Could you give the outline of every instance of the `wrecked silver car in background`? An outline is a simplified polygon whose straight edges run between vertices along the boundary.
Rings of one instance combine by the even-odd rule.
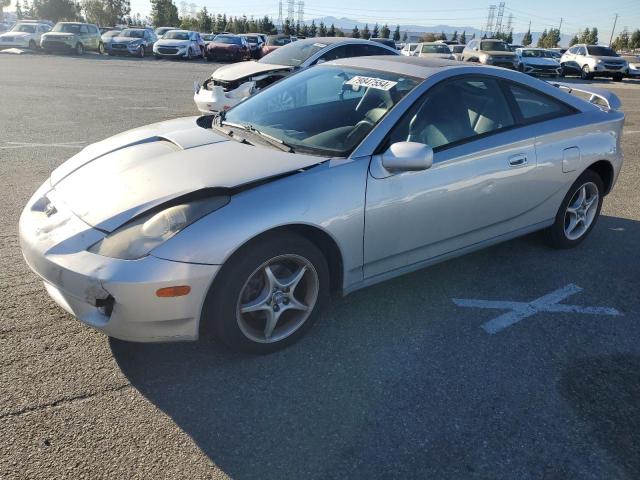
[[[378,55],[398,55],[397,51],[380,44],[366,40],[328,37],[300,40],[286,45],[270,53],[258,61],[237,63],[220,67],[201,86],[197,81],[194,87],[194,101],[199,111],[203,113],[217,112],[227,110],[258,91],[287,76],[294,71],[307,68],[316,64],[343,58]],[[291,103],[294,99],[285,91],[280,101],[285,104]]]

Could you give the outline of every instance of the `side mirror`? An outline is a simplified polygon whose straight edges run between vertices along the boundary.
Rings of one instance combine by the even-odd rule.
[[[316,61],[316,65],[318,65],[322,64],[326,62],[326,60],[322,58],[321,58]]]
[[[425,144],[414,142],[398,142],[391,145],[388,150],[382,154],[382,166],[390,172],[415,171],[425,170],[431,167],[433,163],[433,152],[432,148]]]
[[[200,83],[198,81],[194,81],[193,88],[195,93],[197,94],[199,91],[201,87]]]

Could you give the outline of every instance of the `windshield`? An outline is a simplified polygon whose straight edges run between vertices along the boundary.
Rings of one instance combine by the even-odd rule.
[[[599,46],[595,46],[589,45],[587,48],[589,55],[600,56],[605,56],[616,57],[620,56],[610,47]]]
[[[11,31],[16,32],[35,33],[36,29],[36,25],[26,24],[16,24],[11,30]]]
[[[163,39],[168,39],[185,40],[189,40],[189,34],[188,32],[178,31],[173,30],[166,33],[163,37]]]
[[[550,52],[543,50],[522,50],[522,57],[526,57],[547,58],[553,58],[553,56]]]
[[[258,42],[258,38],[255,36],[245,36],[245,38],[248,43],[257,44]]]
[[[144,38],[144,30],[134,29],[124,29],[119,36],[123,37],[140,38]]]
[[[202,39],[206,41],[212,41],[215,37],[217,35],[211,34],[205,34],[201,35]]]
[[[424,44],[426,45],[422,45],[421,53],[436,54],[449,54],[451,53],[448,46],[445,44],[436,44],[428,45]]]
[[[215,43],[231,44],[241,45],[241,41],[240,37],[235,36],[223,35],[219,35],[214,38]]]
[[[60,24],[56,24],[52,31],[55,32],[60,32],[78,34],[80,33],[80,29],[81,25],[80,24],[66,23],[58,23]]]
[[[509,52],[510,50],[507,44],[501,41],[482,41],[480,50],[485,51],[504,51]]]
[[[105,32],[102,36],[102,38],[109,38],[113,37],[118,36],[120,35],[120,31],[116,30],[112,30],[112,31]]]
[[[231,133],[252,142],[251,136],[244,137],[241,126],[253,128],[289,146],[294,150],[314,155],[347,157],[368,134],[401,99],[418,84],[421,80],[395,73],[364,69],[326,65],[305,70],[281,81],[247,99],[226,113],[221,128],[227,128]],[[232,124],[225,127],[226,122],[236,125],[235,131]]]
[[[291,43],[291,39],[289,37],[269,36],[266,41],[266,45],[271,46],[282,46]]]
[[[284,46],[270,53],[258,61],[262,63],[290,66],[296,67],[300,65],[317,52],[327,47],[327,45],[323,43],[310,41],[297,41]]]

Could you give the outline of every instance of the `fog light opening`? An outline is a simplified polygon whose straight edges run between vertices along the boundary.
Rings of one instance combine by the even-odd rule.
[[[96,299],[95,306],[102,311],[105,316],[110,317],[113,311],[115,300],[113,296],[109,295],[109,296],[103,299]]]

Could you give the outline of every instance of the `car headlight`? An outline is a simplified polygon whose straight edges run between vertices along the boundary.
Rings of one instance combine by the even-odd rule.
[[[230,196],[216,196],[172,206],[160,211],[155,211],[145,214],[113,231],[100,241],[88,248],[90,252],[109,257],[130,260],[138,259],[145,256],[179,232],[202,217],[223,207],[229,202]]]
[[[598,64],[603,64],[603,61],[601,59],[597,59],[596,62]]]

